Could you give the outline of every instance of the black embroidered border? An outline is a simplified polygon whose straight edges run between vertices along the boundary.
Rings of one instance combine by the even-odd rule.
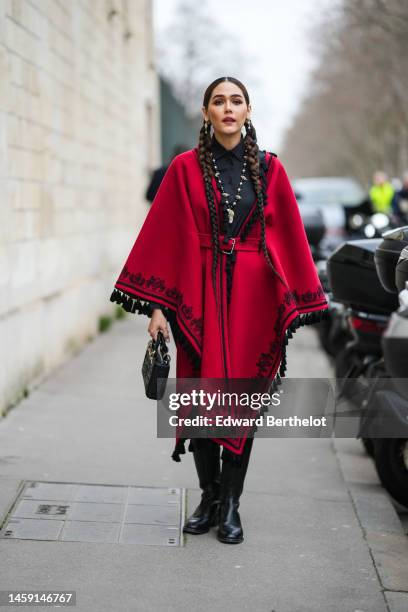
[[[281,357],[277,371],[269,387],[269,393],[271,394],[276,391],[285,376],[287,365],[287,346],[290,340],[299,328],[303,326],[320,322],[328,318],[329,315],[328,308],[297,315],[289,325],[285,331],[282,342],[277,342],[281,349],[280,353]],[[171,456],[175,462],[181,462],[180,455],[186,453],[185,446],[186,438],[180,438],[176,444],[173,452]],[[268,362],[270,366],[269,372],[273,366],[273,357],[276,357],[275,340],[271,345],[274,349],[272,353],[262,354],[264,359],[271,358],[272,363]],[[229,456],[233,462],[239,463],[240,459],[240,455],[236,455],[232,451]],[[191,439],[187,450],[193,453],[193,448]],[[261,415],[268,411],[268,407],[263,407],[260,412]],[[310,292],[308,292],[303,296],[308,296]],[[262,378],[269,378],[266,376],[259,376]],[[257,426],[253,431],[257,432]],[[320,294],[319,289],[316,293]]]
[[[327,308],[323,308],[309,313],[301,313],[303,309],[327,305],[324,291],[320,284],[315,291],[310,291],[300,294],[296,291],[286,291],[283,298],[283,301],[279,304],[277,318],[274,326],[275,338],[270,344],[267,352],[261,354],[256,364],[258,367],[257,377],[268,377],[276,362],[276,358],[280,353],[282,346],[282,332],[289,317],[296,311],[299,313],[289,325],[284,334],[284,339],[283,348],[287,345],[289,340],[298,328],[305,325],[315,323],[327,317]],[[292,306],[292,310],[288,310],[288,306]]]
[[[269,387],[270,392],[274,392],[282,382],[287,367],[286,347],[290,339],[299,327],[319,322],[328,317],[328,308],[311,312],[298,314],[285,331],[282,343],[281,338],[281,331],[290,315],[296,310],[300,313],[301,309],[326,304],[325,294],[320,284],[315,292],[310,291],[300,294],[296,291],[287,291],[278,309],[278,316],[275,325],[276,338],[270,345],[268,353],[262,353],[257,362],[258,370],[256,377],[268,378],[265,372],[272,371],[277,354],[281,356],[277,371]],[[170,323],[175,340],[185,351],[195,370],[200,371],[201,357],[180,325],[176,317],[177,305],[173,304],[168,306],[161,306],[163,312]],[[141,296],[127,293],[122,290],[115,288],[111,294],[110,301],[118,303],[128,312],[152,316],[153,310],[151,303],[155,303],[157,296],[151,294],[151,300]],[[167,289],[164,280],[159,277],[151,277],[146,281],[142,274],[133,275],[124,266],[125,278],[144,287],[154,287],[164,293],[166,297],[160,294],[160,298],[170,303],[169,297],[176,298],[187,318],[192,320],[192,310],[182,302],[182,294],[175,288]],[[180,462],[180,454],[185,454],[185,438],[181,438],[176,444],[171,456],[174,461]],[[194,319],[190,322],[196,323],[196,330],[202,333],[202,319]],[[232,461],[239,461],[241,456],[230,453]],[[188,450],[193,453],[193,447],[190,439]],[[291,311],[287,312],[287,306],[296,306]],[[142,289],[138,289],[142,293],[149,294]],[[299,306],[303,302],[305,306]]]
[[[203,324],[202,318],[193,318],[192,308],[183,301],[183,293],[176,287],[167,287],[164,279],[158,276],[151,276],[147,278],[140,272],[136,274],[130,273],[126,265],[123,268],[118,280],[118,283],[128,287],[132,290],[136,289],[140,293],[145,294],[147,298],[152,297],[152,302],[157,298],[162,299],[172,305],[175,309],[179,309],[184,318],[189,321],[195,332],[199,337],[199,339],[194,338],[199,346],[201,341]],[[123,282],[122,278],[127,279],[129,283]],[[154,294],[145,290],[154,290]],[[193,338],[194,334],[190,331]]]
[[[167,319],[169,320],[175,341],[178,344],[184,349],[192,364],[195,370],[199,371],[201,362],[201,356],[197,351],[180,325],[177,319],[175,311],[168,307],[162,306],[162,310]],[[127,294],[119,289],[115,288],[110,297],[110,302],[115,302],[123,307],[125,311],[133,313],[142,314],[152,317],[153,309],[149,300],[142,299],[138,296]],[[151,302],[155,302],[152,298]]]

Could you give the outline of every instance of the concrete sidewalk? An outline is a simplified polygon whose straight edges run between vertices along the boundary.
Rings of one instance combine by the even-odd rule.
[[[214,530],[202,536],[188,536],[183,547],[0,539],[0,590],[76,590],[78,612],[224,610],[226,605],[238,611],[275,612],[375,612],[407,610],[405,576],[400,567],[402,559],[408,560],[405,535],[398,532],[397,515],[369,468],[358,441],[348,439],[342,448],[327,439],[256,439],[240,505],[246,541],[233,547],[217,542]],[[189,513],[200,499],[191,453],[182,456],[181,464],[171,461],[173,440],[157,439],[155,403],[144,398],[140,368],[147,340],[147,318],[129,317],[92,342],[79,354],[36,389],[0,422],[0,521],[11,506],[22,480],[28,480],[187,488]],[[325,357],[319,350],[313,329],[300,329],[289,344],[287,376],[331,376]],[[353,471],[353,459],[365,469],[362,483]],[[383,572],[378,564],[373,545],[383,549]],[[381,532],[389,535],[381,542]]]

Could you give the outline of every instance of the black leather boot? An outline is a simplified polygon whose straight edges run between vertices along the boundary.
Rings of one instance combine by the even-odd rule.
[[[182,532],[193,534],[202,534],[208,532],[210,527],[216,525],[218,521],[220,482],[220,446],[209,439],[203,438],[196,438],[192,440],[194,461],[199,479],[199,485],[202,490],[201,502],[187,521]]]
[[[247,438],[242,455],[239,462],[231,460],[231,453],[225,448],[223,452],[223,460],[221,476],[220,506],[219,519],[219,526],[217,537],[220,542],[235,544],[242,542],[244,538],[240,517],[238,510],[240,504],[239,500],[243,490],[243,486],[251,452],[253,443],[253,438]]]

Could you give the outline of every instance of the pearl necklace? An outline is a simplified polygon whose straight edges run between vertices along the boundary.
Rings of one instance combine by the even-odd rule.
[[[223,206],[225,205],[228,216],[228,220],[229,224],[232,224],[234,217],[237,200],[241,199],[240,193],[243,182],[244,181],[248,180],[246,176],[247,155],[244,155],[244,161],[240,177],[240,182],[235,196],[233,202],[230,203],[229,198],[230,194],[226,192],[221,180],[220,176],[220,172],[217,167],[212,151],[211,156],[214,168],[214,174],[219,187],[221,192],[222,198],[226,198],[224,199]]]

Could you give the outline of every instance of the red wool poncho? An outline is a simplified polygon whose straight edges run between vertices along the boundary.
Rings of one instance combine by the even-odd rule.
[[[212,231],[202,172],[199,163],[197,149],[192,149],[175,157],[169,166],[140,232],[116,283],[110,299],[120,304],[128,311],[151,316],[152,308],[149,302],[159,303],[170,322],[177,350],[176,378],[261,378],[269,381],[268,388],[276,388],[286,370],[286,344],[298,327],[319,321],[327,311],[328,305],[316,270],[295,196],[282,163],[273,154],[267,153],[264,180],[265,199],[264,206],[267,248],[277,274],[272,270],[259,247],[261,228],[259,218],[254,222],[245,240],[241,242],[240,235],[257,207],[255,202],[237,237],[224,244],[221,236],[218,260],[215,296],[212,278]],[[212,439],[238,455],[242,454],[246,437]],[[179,454],[185,452],[183,435],[179,428],[173,459],[180,462]],[[214,177],[212,180],[219,220],[222,219],[221,199]],[[227,300],[227,267],[233,258],[232,282]]]

